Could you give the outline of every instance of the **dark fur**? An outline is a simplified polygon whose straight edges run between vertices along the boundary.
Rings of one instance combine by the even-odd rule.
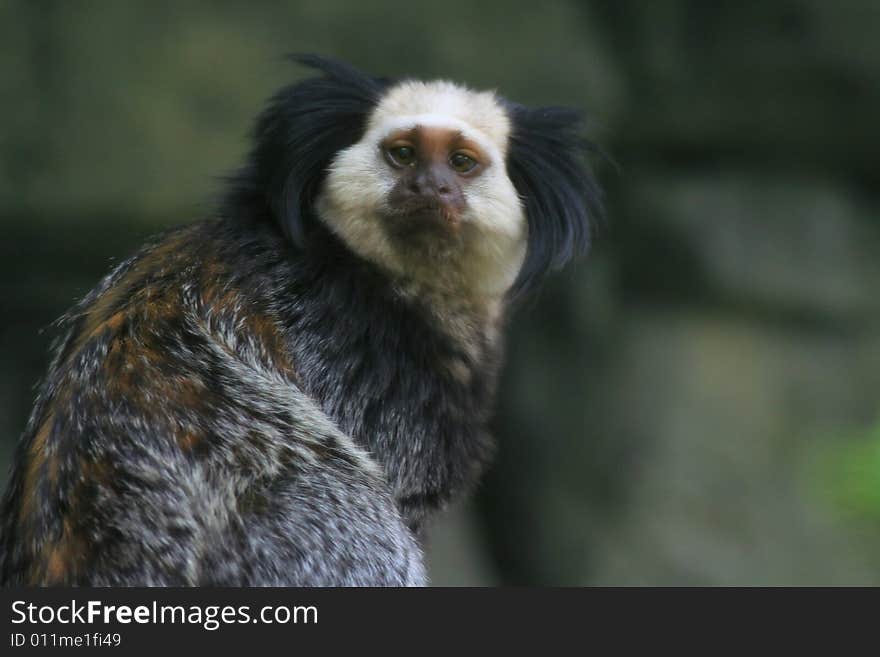
[[[311,211],[327,166],[337,152],[357,142],[361,137],[369,114],[387,87],[387,81],[368,76],[342,63],[312,55],[303,55],[293,58],[303,64],[320,69],[326,75],[307,80],[283,89],[271,101],[258,120],[254,136],[256,145],[251,158],[251,166],[239,178],[239,192],[249,189],[266,199],[286,234],[297,247],[305,247],[310,230],[315,227],[315,218]],[[245,213],[253,212],[248,198]]]
[[[445,333],[420,301],[405,300],[376,268],[352,255],[317,222],[310,209],[332,155],[360,138],[365,120],[388,84],[326,60],[309,58],[325,75],[282,90],[259,120],[251,163],[232,181],[218,218],[167,233],[119,267],[65,317],[53,360],[20,445],[0,513],[0,581],[5,584],[178,585],[397,585],[425,583],[418,540],[426,518],[476,479],[492,452],[487,427],[500,355],[494,318],[472,317],[479,330],[467,339]],[[565,144],[574,123],[510,105],[517,126],[508,166],[529,210],[530,248],[518,291],[532,287],[544,273],[586,247],[589,181]]]
[[[560,269],[572,259],[587,252],[590,245],[593,219],[603,213],[600,191],[588,169],[584,165],[584,158],[594,147],[579,134],[582,127],[581,115],[571,109],[551,107],[533,109],[507,101],[506,106],[513,123],[508,156],[508,174],[525,203],[529,234],[529,242],[525,261],[512,291],[514,297],[530,292],[541,282],[549,271]]]

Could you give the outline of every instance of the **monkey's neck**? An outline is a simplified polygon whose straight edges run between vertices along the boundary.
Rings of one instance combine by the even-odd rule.
[[[423,295],[417,285],[391,280],[332,241],[292,259],[289,272],[291,300],[284,314],[293,354],[305,390],[355,441],[368,450],[383,468],[403,514],[413,528],[419,528],[426,516],[476,480],[490,457],[492,443],[487,429],[500,359],[501,303],[491,308]]]

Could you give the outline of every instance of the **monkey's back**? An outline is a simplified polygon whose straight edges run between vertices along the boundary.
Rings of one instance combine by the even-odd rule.
[[[278,315],[279,272],[289,257],[271,229],[245,230],[228,221],[209,221],[167,233],[120,266],[63,319],[54,359],[19,447],[0,516],[0,580],[6,584],[155,585],[224,585],[418,584],[424,581],[420,550],[397,510],[381,469],[303,393]]]

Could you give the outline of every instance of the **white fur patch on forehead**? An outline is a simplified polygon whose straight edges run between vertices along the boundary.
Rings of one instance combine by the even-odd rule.
[[[416,81],[404,81],[390,89],[378,104],[369,121],[368,131],[378,131],[418,124],[447,125],[461,130],[476,141],[488,141],[502,156],[506,155],[508,137],[510,133],[510,120],[493,92],[479,92],[451,82],[443,81],[424,82]]]

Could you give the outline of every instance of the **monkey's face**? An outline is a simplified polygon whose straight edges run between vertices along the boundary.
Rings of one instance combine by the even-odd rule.
[[[391,89],[372,113],[364,136],[359,143],[338,153],[332,163],[318,205],[320,217],[354,252],[396,274],[458,294],[469,293],[481,296],[499,296],[513,284],[524,257],[527,231],[524,212],[515,188],[508,177],[505,162],[510,125],[509,118],[492,93],[479,93],[448,83],[406,82]]]

